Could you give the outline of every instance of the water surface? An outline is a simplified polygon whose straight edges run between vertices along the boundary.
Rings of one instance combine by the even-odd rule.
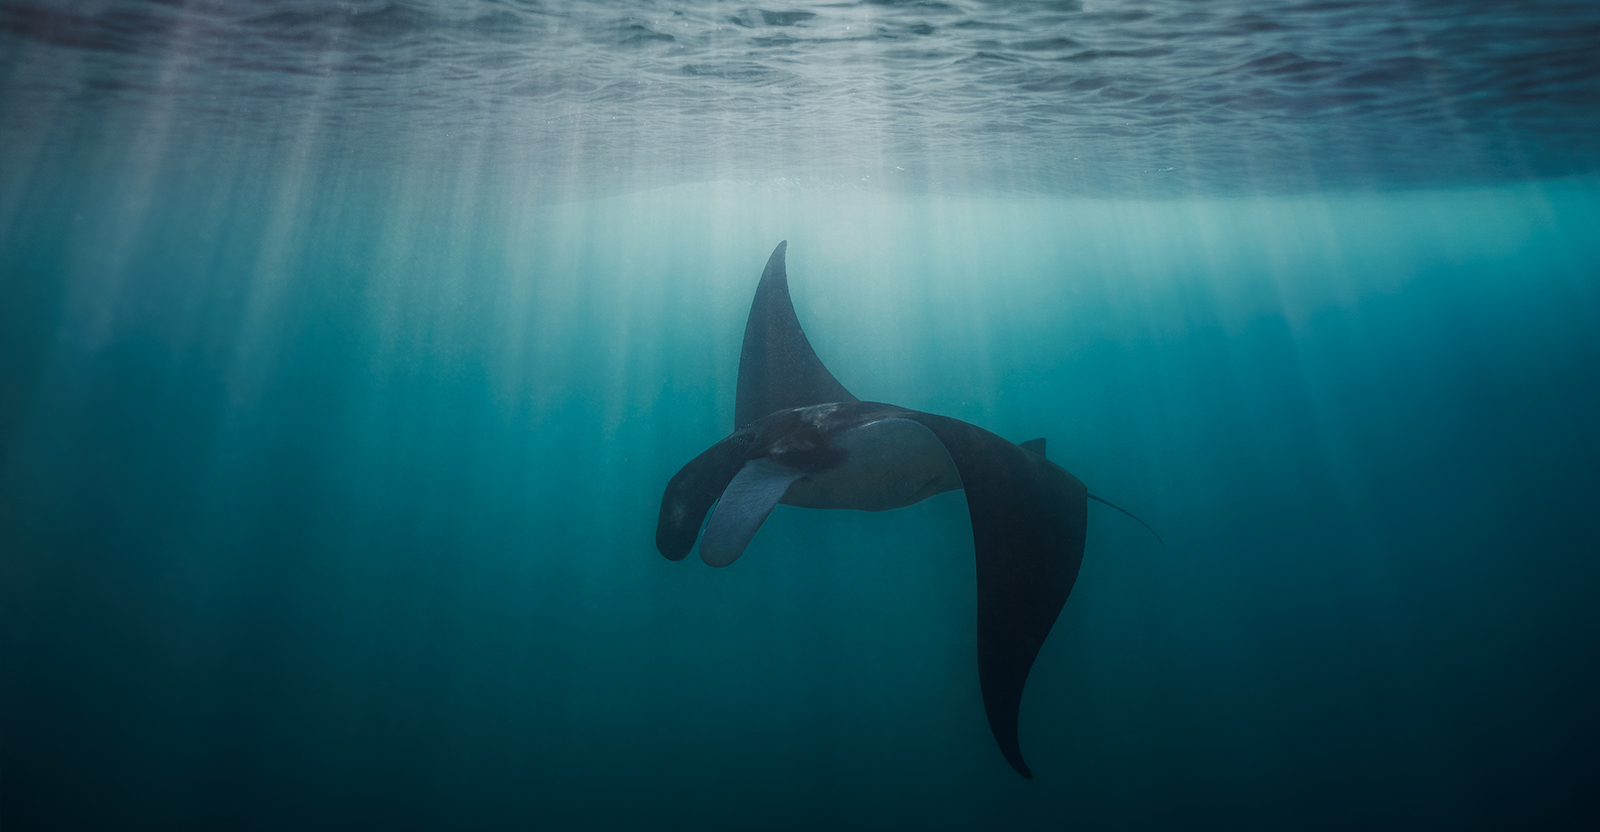
[[[0,3],[0,826],[9,829],[681,828],[1588,828],[1600,775],[1593,513],[1600,467],[1600,251],[1594,4],[1272,3],[533,4]],[[976,684],[971,534],[960,492],[881,514],[779,508],[733,568],[667,562],[652,547],[660,491],[677,467],[730,430],[741,329],[762,263],[784,238],[799,318],[828,367],[856,395],[967,419],[1017,441],[1048,436],[1051,458],[1161,531],[1165,549],[1127,518],[1094,506],[1082,575],[1028,682],[1019,733],[1036,780],[1020,780],[993,746]]]

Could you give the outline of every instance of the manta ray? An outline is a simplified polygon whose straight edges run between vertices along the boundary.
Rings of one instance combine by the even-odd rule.
[[[861,401],[842,386],[819,359],[802,330],[788,291],[785,241],[778,244],[766,264],[747,320],[738,372],[733,432],[690,461],[668,482],[661,505],[656,536],[657,549],[673,562],[685,558],[699,539],[701,559],[712,567],[727,567],[740,556],[777,503],[808,508],[880,511],[908,506],[939,493],[964,488],[970,515],[977,569],[977,643],[980,686],[990,728],[1004,757],[1023,778],[1033,778],[1018,745],[1018,714],[1024,686],[1034,660],[1074,585],[1084,552],[1088,499],[1096,499],[1076,477],[1047,458],[1044,438],[1016,444],[968,422],[884,403]]]

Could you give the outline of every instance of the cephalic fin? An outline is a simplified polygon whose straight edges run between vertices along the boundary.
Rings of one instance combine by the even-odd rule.
[[[712,567],[723,567],[731,564],[742,554],[760,527],[793,482],[803,476],[802,472],[763,458],[747,462],[729,483],[713,511],[700,542],[701,559]]]

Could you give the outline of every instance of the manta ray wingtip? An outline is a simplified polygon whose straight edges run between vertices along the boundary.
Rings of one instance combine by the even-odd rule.
[[[1030,780],[1034,779],[1030,768],[1023,759],[1017,739],[1014,734],[1005,740],[1001,739],[998,733],[996,739],[1006,760],[1017,773],[1024,778]]]

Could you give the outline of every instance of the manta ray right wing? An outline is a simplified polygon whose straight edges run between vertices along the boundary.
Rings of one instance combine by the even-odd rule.
[[[1087,490],[1078,479],[1054,463],[979,427],[955,419],[922,412],[906,416],[928,427],[948,450],[964,487],[972,525],[977,571],[977,640],[980,684],[990,728],[1004,756],[1023,777],[1033,777],[1021,754],[1018,739],[1018,715],[1024,686],[1033,662],[1075,583],[1084,551],[1087,515]]]
[[[746,324],[738,375],[735,408],[735,430],[739,430],[776,411],[825,403],[859,401],[834,378],[819,359],[802,330],[791,301],[786,274],[786,240],[779,243],[769,258],[756,292]]]

